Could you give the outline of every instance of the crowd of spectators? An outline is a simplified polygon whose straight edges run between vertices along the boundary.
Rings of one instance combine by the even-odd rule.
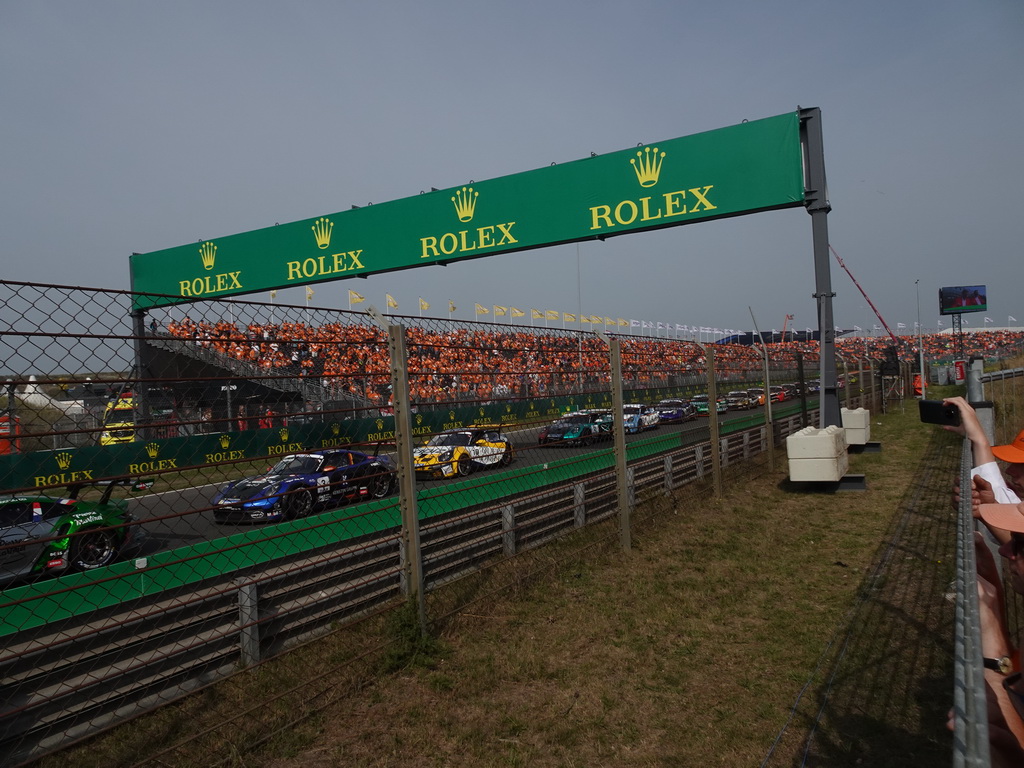
[[[511,396],[533,397],[606,388],[610,379],[607,345],[594,335],[543,329],[481,325],[460,327],[450,324],[438,328],[418,324],[407,328],[411,398],[418,403],[492,399]],[[380,405],[388,400],[390,373],[387,336],[375,326],[355,323],[327,323],[315,326],[299,322],[237,324],[229,321],[195,322],[187,318],[167,323],[167,333],[252,366],[254,375],[268,377],[311,377],[340,395],[348,395]],[[706,375],[706,358],[702,346],[685,340],[623,336],[623,378],[629,388],[672,386],[687,374]],[[763,366],[760,349],[740,344],[714,344],[716,375],[725,378],[757,377]],[[811,366],[818,361],[817,341],[790,341],[768,345],[769,356],[775,368],[793,369],[798,353]],[[1024,345],[1024,332],[974,333],[967,337],[966,354],[987,354]],[[845,359],[881,359],[893,342],[889,337],[859,338],[837,339],[837,353]],[[930,359],[952,358],[956,342],[949,334],[924,336],[925,355]],[[899,359],[917,360],[916,337],[904,337],[896,348]]]

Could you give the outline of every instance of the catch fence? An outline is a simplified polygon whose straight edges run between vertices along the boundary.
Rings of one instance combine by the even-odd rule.
[[[360,660],[379,656],[393,639],[380,622],[413,604],[423,626],[436,627],[448,616],[546,566],[544,546],[589,537],[627,547],[643,500],[668,493],[685,506],[720,490],[730,466],[751,461],[815,418],[815,350],[778,350],[614,334],[611,329],[576,330],[389,316],[259,302],[202,302],[131,314],[129,293],[1,282],[5,436],[0,457],[2,531],[0,753],[7,763],[29,760],[242,673],[303,643],[309,650],[328,633],[345,645],[329,679],[303,679],[303,695],[284,708],[301,714],[312,690],[359,684]],[[861,359],[839,371],[847,407],[870,406],[880,397],[872,361]],[[230,749],[254,748],[266,723],[239,721],[248,704],[209,713],[211,726],[237,731]],[[776,385],[797,395],[772,403]],[[133,737],[145,755],[146,730]],[[706,415],[693,413],[705,394]]]

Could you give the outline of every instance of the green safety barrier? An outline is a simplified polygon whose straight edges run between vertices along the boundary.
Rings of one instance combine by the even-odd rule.
[[[135,560],[120,562],[93,572],[64,575],[59,581],[42,581],[6,590],[0,603],[3,619],[0,628],[0,637],[168,590],[195,584],[218,576],[400,526],[402,514],[396,497],[328,511],[311,517],[248,530],[217,539],[145,556],[145,568],[138,568]],[[612,449],[579,454],[547,463],[492,474],[486,483],[471,480],[420,489],[417,496],[421,520],[427,520],[447,513],[560,484],[598,472],[610,470],[615,463]],[[634,459],[658,453],[680,444],[678,432],[629,444],[626,457]]]

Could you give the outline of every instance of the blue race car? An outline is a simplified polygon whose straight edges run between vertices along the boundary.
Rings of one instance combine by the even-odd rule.
[[[332,508],[353,500],[385,498],[397,488],[397,467],[388,455],[370,455],[349,449],[330,449],[286,455],[264,474],[232,482],[219,491],[212,500],[214,520],[219,523],[272,522],[301,518],[318,509]]]
[[[682,399],[663,399],[654,406],[658,413],[660,422],[664,424],[671,423],[682,423],[696,418],[696,409],[689,401]]]
[[[598,440],[611,438],[612,416],[611,411],[597,409],[564,414],[552,423],[543,428],[538,435],[539,444],[567,444],[586,446]]]

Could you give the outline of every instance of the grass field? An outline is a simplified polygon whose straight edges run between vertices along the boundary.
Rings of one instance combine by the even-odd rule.
[[[952,693],[952,602],[946,597],[954,572],[955,516],[948,493],[960,450],[957,438],[920,423],[912,400],[905,407],[872,419],[872,439],[882,443],[882,452],[852,455],[850,471],[866,475],[866,492],[811,493],[788,482],[784,449],[773,472],[764,459],[728,470],[724,499],[713,499],[709,487],[688,486],[674,495],[640,500],[631,552],[619,549],[616,524],[598,527],[430,596],[431,616],[446,615],[428,641],[409,633],[401,611],[334,634],[45,761],[41,765],[306,766],[877,766],[930,767],[951,762],[951,735],[943,728]]]

